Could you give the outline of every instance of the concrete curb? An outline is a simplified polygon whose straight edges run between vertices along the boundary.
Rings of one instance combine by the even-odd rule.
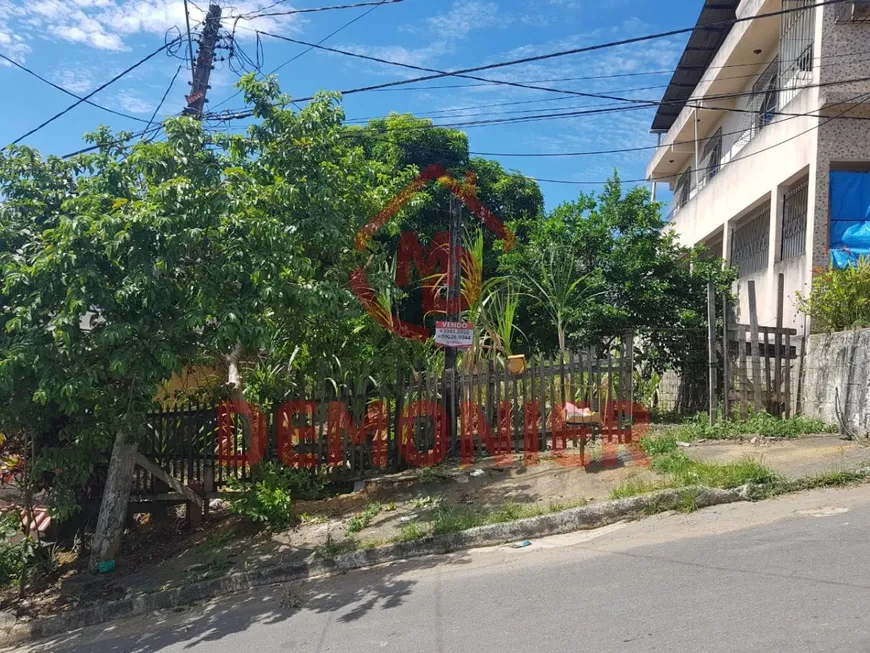
[[[272,584],[335,574],[385,563],[526,539],[601,527],[621,520],[635,518],[676,508],[686,496],[691,496],[697,508],[750,500],[753,488],[747,485],[737,489],[723,490],[699,486],[665,490],[630,498],[603,502],[513,522],[483,526],[460,532],[426,537],[414,542],[395,544],[373,549],[356,551],[328,559],[311,559],[302,563],[274,566],[229,575],[173,589],[113,601],[65,614],[57,615],[0,629],[0,646],[9,646],[33,639],[51,636],[113,620],[186,605],[220,596]]]

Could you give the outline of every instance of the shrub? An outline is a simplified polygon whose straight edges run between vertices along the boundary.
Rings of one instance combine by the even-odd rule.
[[[33,554],[33,548],[31,539],[22,537],[19,517],[13,513],[0,515],[0,589],[16,585],[20,582]]]
[[[273,463],[267,463],[261,467],[259,479],[252,483],[245,484],[237,480],[230,481],[229,488],[237,491],[229,500],[231,511],[272,529],[286,528],[293,522],[291,499],[291,489],[298,470],[292,470]]]
[[[862,256],[855,265],[842,270],[835,269],[830,264],[827,271],[815,277],[809,296],[805,297],[800,293],[796,294],[798,308],[813,320],[813,330],[817,332],[831,332],[870,327],[870,260]]]

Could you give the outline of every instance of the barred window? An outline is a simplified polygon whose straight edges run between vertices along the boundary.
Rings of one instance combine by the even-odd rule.
[[[767,269],[768,262],[770,211],[769,202],[762,206],[756,210],[733,231],[731,243],[731,264],[738,269],[738,276],[743,277]]]
[[[680,175],[676,184],[674,196],[677,210],[681,208],[687,204],[690,198],[692,172],[691,167]]]
[[[708,181],[716,176],[720,170],[721,165],[722,147],[722,128],[720,127],[714,135],[706,142],[703,152],[702,171],[704,171],[704,179]]]
[[[781,261],[801,256],[805,253],[806,241],[806,232],[808,209],[808,182],[804,181],[791,189],[785,194],[783,201],[782,238],[780,253]]]

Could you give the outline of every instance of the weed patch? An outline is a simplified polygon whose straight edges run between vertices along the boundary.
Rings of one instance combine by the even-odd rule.
[[[419,540],[428,535],[428,532],[415,521],[413,521],[404,525],[398,537],[396,537],[394,541],[399,542],[413,542]]]
[[[363,512],[356,515],[349,520],[345,528],[346,534],[351,535],[359,532],[368,526],[371,522],[382,510],[383,506],[378,503],[373,503],[366,506]]]
[[[798,416],[783,419],[772,416],[764,412],[753,413],[747,420],[734,420],[726,421],[719,419],[712,427],[709,423],[707,415],[699,413],[671,431],[668,436],[661,436],[652,440],[673,440],[676,447],[676,441],[689,442],[700,439],[735,439],[752,436],[787,438],[795,438],[803,435],[819,433],[832,433],[837,431],[837,427],[819,420]],[[649,444],[653,447],[669,445]]]

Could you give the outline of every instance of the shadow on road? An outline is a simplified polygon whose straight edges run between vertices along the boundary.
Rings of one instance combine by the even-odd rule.
[[[291,621],[298,612],[311,611],[319,614],[336,613],[336,621],[348,623],[361,619],[374,609],[387,610],[400,606],[413,592],[417,581],[404,577],[410,573],[439,566],[469,564],[468,554],[459,553],[448,556],[435,556],[385,565],[337,576],[282,584],[218,598],[199,605],[109,623],[34,642],[27,651],[34,653],[151,653],[188,650],[204,643],[218,641],[227,636],[245,632],[254,625],[273,625]]]

